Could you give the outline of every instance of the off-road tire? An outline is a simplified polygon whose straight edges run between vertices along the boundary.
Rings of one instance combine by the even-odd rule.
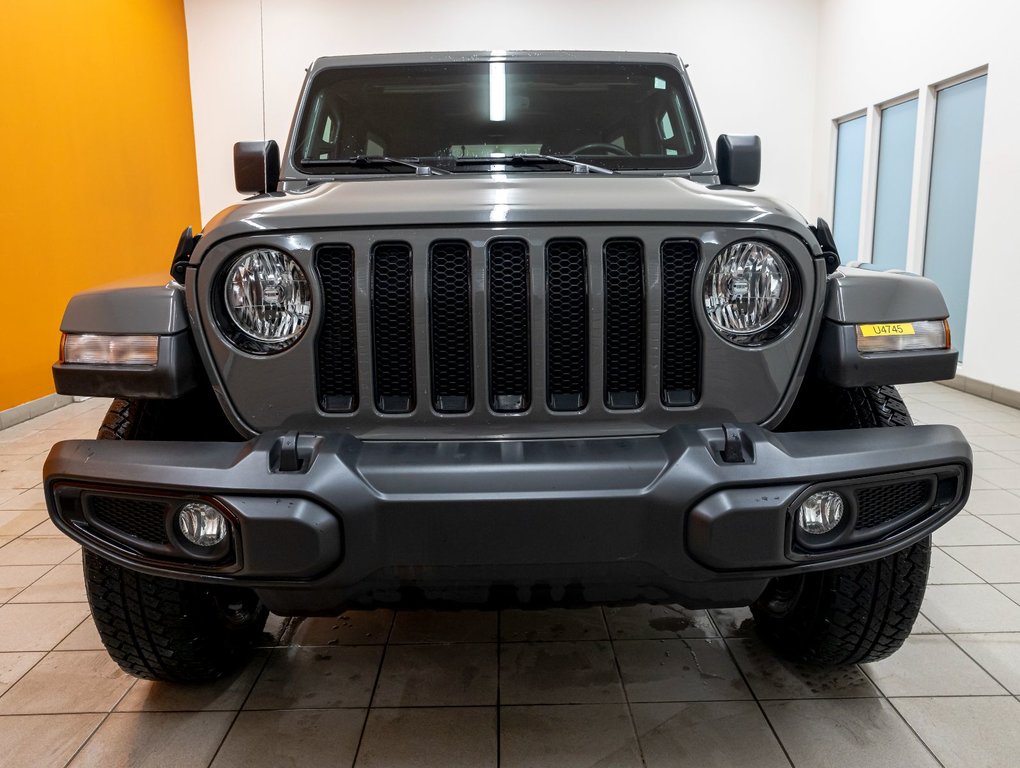
[[[875,561],[819,572],[773,579],[761,597],[751,607],[758,634],[781,655],[794,660],[824,666],[838,666],[881,660],[896,651],[910,634],[924,596],[930,562],[931,542],[930,536],[905,549]],[[887,386],[846,389],[812,384],[786,421],[785,429],[839,429],[908,426],[912,423],[907,409],[895,387]]]
[[[108,653],[127,672],[139,678],[182,683],[194,683],[214,680],[233,670],[246,661],[265,624],[268,613],[250,590],[206,586],[202,584],[158,577],[131,571],[86,550],[83,557],[86,589],[94,621]]]
[[[144,679],[186,683],[207,682],[223,676],[245,662],[265,625],[268,613],[253,591],[164,578],[132,571],[84,549],[83,558],[86,591],[96,627],[110,656],[128,673]],[[180,427],[173,427],[176,409],[162,402],[116,399],[112,404],[99,431],[98,439],[180,439]]]

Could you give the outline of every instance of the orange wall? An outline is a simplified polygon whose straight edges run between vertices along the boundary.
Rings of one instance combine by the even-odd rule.
[[[134,275],[155,272],[166,274],[178,235],[186,225],[200,226],[200,219],[183,0],[0,0],[4,53],[0,69],[0,166],[6,170],[0,197],[0,410],[54,392],[50,369],[58,352],[60,318],[69,296],[78,291]]]

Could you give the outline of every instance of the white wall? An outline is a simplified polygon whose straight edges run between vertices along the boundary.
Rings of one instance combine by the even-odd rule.
[[[1020,55],[1015,33],[1020,20],[1020,5],[1008,0],[972,0],[965,5],[916,0],[820,0],[812,189],[810,211],[830,216],[835,140],[832,120],[914,91],[920,92],[921,131],[916,161],[921,163],[914,198],[915,214],[907,265],[916,272],[922,270],[926,171],[929,166],[934,93],[928,87],[975,69],[987,66],[988,75],[973,260],[967,324],[965,375],[998,386],[1020,391],[1020,344],[1012,330],[1018,292],[1013,276],[1020,267],[1016,230],[1016,179],[1020,174]],[[862,256],[868,257],[868,239],[862,238]]]
[[[191,79],[203,222],[240,198],[233,190],[231,147],[235,141],[274,138],[282,144],[286,138],[306,66],[321,55],[432,50],[515,49],[590,49],[667,51],[677,53],[687,62],[712,140],[717,133],[757,133],[763,138],[763,190],[778,194],[802,209],[809,200],[817,12],[816,0],[728,0],[634,0],[625,4],[580,0],[513,0],[496,2],[480,0],[377,0],[369,3],[342,0],[185,0],[191,67]]]

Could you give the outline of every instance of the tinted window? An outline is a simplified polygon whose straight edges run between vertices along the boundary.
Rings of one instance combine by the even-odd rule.
[[[670,67],[642,64],[530,61],[506,61],[335,68],[321,72],[313,81],[300,126],[294,160],[337,159],[380,154],[395,158],[501,157],[520,153],[538,153],[597,158],[599,164],[616,168],[690,168],[700,163],[704,152],[690,102],[679,73]]]

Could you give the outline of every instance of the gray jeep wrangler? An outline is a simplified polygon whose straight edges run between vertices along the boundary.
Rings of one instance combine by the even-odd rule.
[[[309,68],[285,152],[273,142],[239,143],[234,150],[237,189],[254,196],[216,216],[199,236],[184,231],[165,285],[92,291],[73,297],[62,321],[63,341],[54,376],[59,393],[116,398],[97,438],[55,444],[45,465],[45,496],[54,524],[84,547],[84,568],[93,618],[112,657],[138,677],[179,681],[211,680],[242,661],[272,612],[290,616],[329,615],[357,605],[561,605],[675,602],[691,607],[751,606],[758,632],[781,654],[815,664],[841,665],[884,658],[908,637],[925,591],[932,532],[962,509],[972,478],[971,449],[956,427],[913,425],[894,384],[952,378],[956,364],[941,292],[924,277],[841,266],[827,225],[810,226],[790,207],[753,191],[761,169],[758,137],[721,135],[712,152],[684,66],[671,54],[487,52],[323,58]]]

